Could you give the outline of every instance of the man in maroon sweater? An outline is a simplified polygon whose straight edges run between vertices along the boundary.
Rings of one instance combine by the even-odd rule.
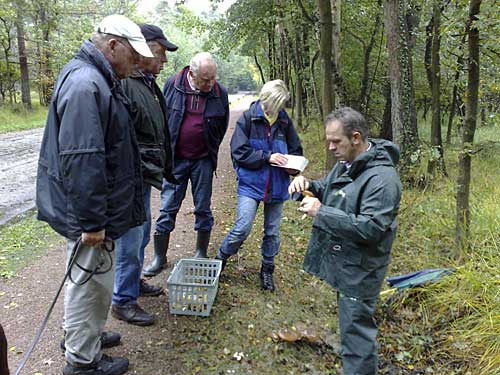
[[[196,252],[195,257],[206,258],[210,235],[214,220],[211,212],[212,178],[217,166],[217,158],[220,145],[227,129],[229,117],[229,106],[227,90],[216,81],[217,65],[211,54],[202,51],[193,57],[189,65],[166,81],[163,92],[166,101],[168,125],[171,137],[172,148],[174,152],[173,173],[179,184],[175,185],[164,179],[161,197],[161,212],[156,224],[154,238],[154,247],[155,257],[152,264],[144,269],[144,276],[156,276],[166,265],[166,256],[171,231],[174,229],[176,216],[185,197],[188,183],[191,182],[193,199],[195,207],[195,223],[194,228],[197,233]]]

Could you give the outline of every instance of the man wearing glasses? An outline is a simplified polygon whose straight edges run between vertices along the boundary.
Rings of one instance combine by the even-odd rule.
[[[65,355],[67,363],[63,371],[63,375],[120,375],[128,370],[128,359],[103,355],[101,348],[117,345],[120,340],[120,334],[103,331],[111,301],[114,276],[114,240],[120,237],[130,228],[141,224],[145,219],[139,151],[131,121],[128,101],[125,96],[120,81],[132,73],[140,55],[147,57],[153,56],[138,26],[124,16],[112,15],[103,19],[89,40],[84,42],[74,58],[61,70],[53,93],[39,158],[37,181],[37,197],[38,217],[67,239],[67,254],[68,264],[74,256],[76,263],[70,272],[71,278],[66,284],[64,305]],[[81,239],[80,246],[75,245]]]
[[[174,152],[173,175],[180,184],[176,185],[164,180],[161,196],[161,211],[156,223],[154,238],[154,261],[144,269],[144,275],[149,277],[159,274],[166,265],[166,256],[171,232],[174,228],[176,217],[186,193],[188,181],[190,181],[195,209],[195,223],[194,228],[197,233],[196,250],[195,257],[206,258],[213,221],[211,209],[212,182],[213,174],[216,169],[219,147],[227,129],[229,117],[229,106],[227,90],[216,81],[217,66],[213,56],[205,51],[193,56],[189,65],[166,81],[163,92],[166,101],[168,125],[170,131],[172,148]]]

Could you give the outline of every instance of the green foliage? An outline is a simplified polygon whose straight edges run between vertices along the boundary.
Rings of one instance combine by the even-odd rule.
[[[168,61],[163,71],[158,78],[158,82],[164,82],[170,75],[174,74],[187,65],[194,54],[201,51],[208,51],[214,54],[218,64],[218,80],[232,93],[242,90],[247,91],[255,90],[256,86],[252,73],[251,65],[247,59],[234,53],[228,55],[222,54],[223,49],[210,41],[209,31],[217,19],[214,14],[202,16],[198,16],[192,11],[182,5],[171,8],[166,2],[161,2],[151,16],[151,22],[161,27],[169,40],[179,46],[178,50],[172,53],[167,53]]]
[[[40,106],[37,102],[33,102],[33,110],[29,111],[21,104],[0,107],[0,133],[30,129],[38,127],[44,127],[47,115],[47,108]]]
[[[32,213],[27,218],[0,228],[0,277],[11,277],[18,270],[30,262],[46,253],[47,249],[57,243],[60,238],[52,231],[48,225],[37,220]]]
[[[236,93],[239,91],[255,91],[257,87],[256,83],[252,76],[251,70],[248,68],[250,65],[248,58],[232,54],[228,59],[219,61],[218,68],[218,75],[222,83],[229,88],[231,93]],[[246,69],[238,69],[238,66],[247,67]]]
[[[408,365],[425,367],[429,357],[433,359],[434,373],[450,373],[443,369],[436,371],[445,361],[455,362],[455,374],[477,373],[494,375],[500,364],[500,345],[498,340],[500,301],[498,294],[500,267],[498,260],[498,228],[500,224],[500,205],[498,198],[500,191],[494,171],[500,162],[500,142],[498,130],[491,128],[480,128],[473,158],[471,197],[472,224],[470,241],[471,245],[463,266],[456,265],[454,261],[456,159],[458,150],[452,149],[445,152],[449,177],[434,181],[422,190],[408,188],[404,190],[399,219],[398,237],[393,249],[393,259],[388,275],[407,273],[426,268],[455,267],[457,271],[440,282],[417,291],[408,291],[398,295],[380,319],[384,319],[381,330],[384,356]]]

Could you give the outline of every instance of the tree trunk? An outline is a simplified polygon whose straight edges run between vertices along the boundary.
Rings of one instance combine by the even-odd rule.
[[[326,115],[330,113],[334,108],[332,88],[332,67],[331,63],[332,59],[332,22],[330,5],[328,1],[321,0],[317,0],[320,16],[320,46],[321,68],[321,89],[323,113]]]
[[[301,43],[299,30],[296,30],[295,33],[294,53],[295,71],[296,75],[295,86],[294,104],[295,112],[295,124],[298,128],[302,129],[304,128],[303,121],[303,106],[302,108],[303,100],[303,93],[302,86],[303,88],[302,79],[302,68],[300,48]]]
[[[432,22],[431,55],[430,78],[432,97],[432,101],[431,105],[432,109],[431,138],[431,146],[433,151],[428,163],[428,174],[435,174],[436,167],[439,167],[441,172],[446,176],[446,170],[444,160],[444,153],[442,141],[441,122],[441,104],[440,97],[441,93],[440,56],[440,37],[441,15],[441,8],[439,4],[439,0],[434,0]]]
[[[363,74],[361,84],[360,94],[358,99],[358,103],[360,111],[366,115],[367,114],[367,110],[366,106],[368,101],[367,98],[368,87],[370,75],[369,74],[369,68],[370,56],[373,48],[375,44],[375,39],[378,33],[380,27],[381,15],[380,8],[382,4],[382,0],[378,0],[377,5],[377,9],[378,9],[374,24],[373,30],[371,35],[370,40],[364,51]]]
[[[266,82],[264,74],[262,67],[259,62],[256,54],[254,50],[253,57],[254,55],[254,61],[259,71],[261,80],[262,80],[262,83],[264,83]]]
[[[50,64],[51,54],[49,48],[50,26],[50,22],[48,18],[48,11],[40,4],[39,14],[40,18],[40,25],[42,29],[42,43],[40,53],[40,71],[41,75],[39,84],[40,86],[41,97],[40,104],[46,106],[50,103],[50,99],[52,94],[52,88],[54,84],[53,75]]]
[[[21,82],[22,102],[27,109],[31,111],[32,107],[30,92],[30,83],[28,65],[26,50],[23,17],[22,18],[23,11],[18,3],[17,13],[18,11],[16,23],[18,46],[19,59],[21,78]]]
[[[425,29],[426,31],[425,51],[424,54],[424,65],[429,86],[432,91],[432,72],[431,68],[432,62],[432,45],[434,17],[434,12]]]
[[[10,54],[12,47],[12,40],[11,29],[12,31],[11,23],[7,21],[6,17],[1,17],[0,20],[2,22],[5,34],[5,39],[2,40],[2,44],[4,52],[4,58],[6,66],[6,76],[7,78],[5,84],[4,90],[2,94],[3,98],[3,101],[5,101],[5,93],[8,92],[11,106],[13,103],[13,90],[14,84],[11,73],[11,69]]]
[[[383,94],[385,99],[385,103],[383,116],[382,127],[379,136],[381,138],[389,140],[393,140],[392,130],[391,113],[392,104],[391,97],[391,87],[388,81],[383,88]]]
[[[333,109],[334,107],[332,84],[332,28],[332,16],[330,2],[325,0],[317,0],[320,20],[320,45],[321,67],[321,90],[323,114],[325,116],[329,114]],[[332,168],[335,162],[333,155],[328,150],[328,143],[325,146],[326,157],[325,168],[328,170]]]
[[[411,64],[410,38],[406,18],[406,0],[384,0],[384,15],[388,54],[393,57],[388,60],[389,78],[391,85],[391,117],[393,138],[394,142],[400,146],[402,159],[402,169],[408,168],[412,163],[411,156],[415,153],[418,148],[418,136]]]
[[[446,140],[446,144],[449,145],[451,144],[451,135],[453,122],[455,114],[456,105],[457,100],[456,99],[458,90],[458,86],[457,82],[455,82],[452,90],[452,94],[449,112],[448,124],[447,129]]]
[[[324,113],[321,102],[319,98],[316,80],[315,69],[315,63],[318,58],[320,54],[318,49],[318,51],[311,57],[310,64],[310,70],[312,86],[313,90],[313,94],[316,105],[319,115],[319,116],[322,120],[324,117],[323,113]]]
[[[334,78],[332,82],[332,92],[333,96],[332,101],[333,108],[337,108],[343,100],[339,98],[344,96],[343,82],[341,72],[341,64],[340,60],[341,54],[340,40],[341,20],[341,0],[330,0],[332,17],[331,15],[332,25],[332,70]]]
[[[469,200],[471,169],[471,155],[470,151],[473,145],[477,119],[479,79],[480,72],[479,68],[480,64],[479,57],[479,31],[477,28],[477,19],[480,9],[481,0],[471,0],[467,25],[468,43],[468,77],[466,111],[461,146],[458,163],[457,191],[456,232],[456,258],[461,261],[468,248],[470,228],[470,211]]]

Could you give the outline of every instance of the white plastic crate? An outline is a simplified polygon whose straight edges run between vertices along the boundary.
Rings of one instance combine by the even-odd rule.
[[[171,314],[205,316],[209,315],[217,293],[219,276],[220,276],[222,261],[213,259],[180,259],[176,264],[167,281],[169,308]]]

